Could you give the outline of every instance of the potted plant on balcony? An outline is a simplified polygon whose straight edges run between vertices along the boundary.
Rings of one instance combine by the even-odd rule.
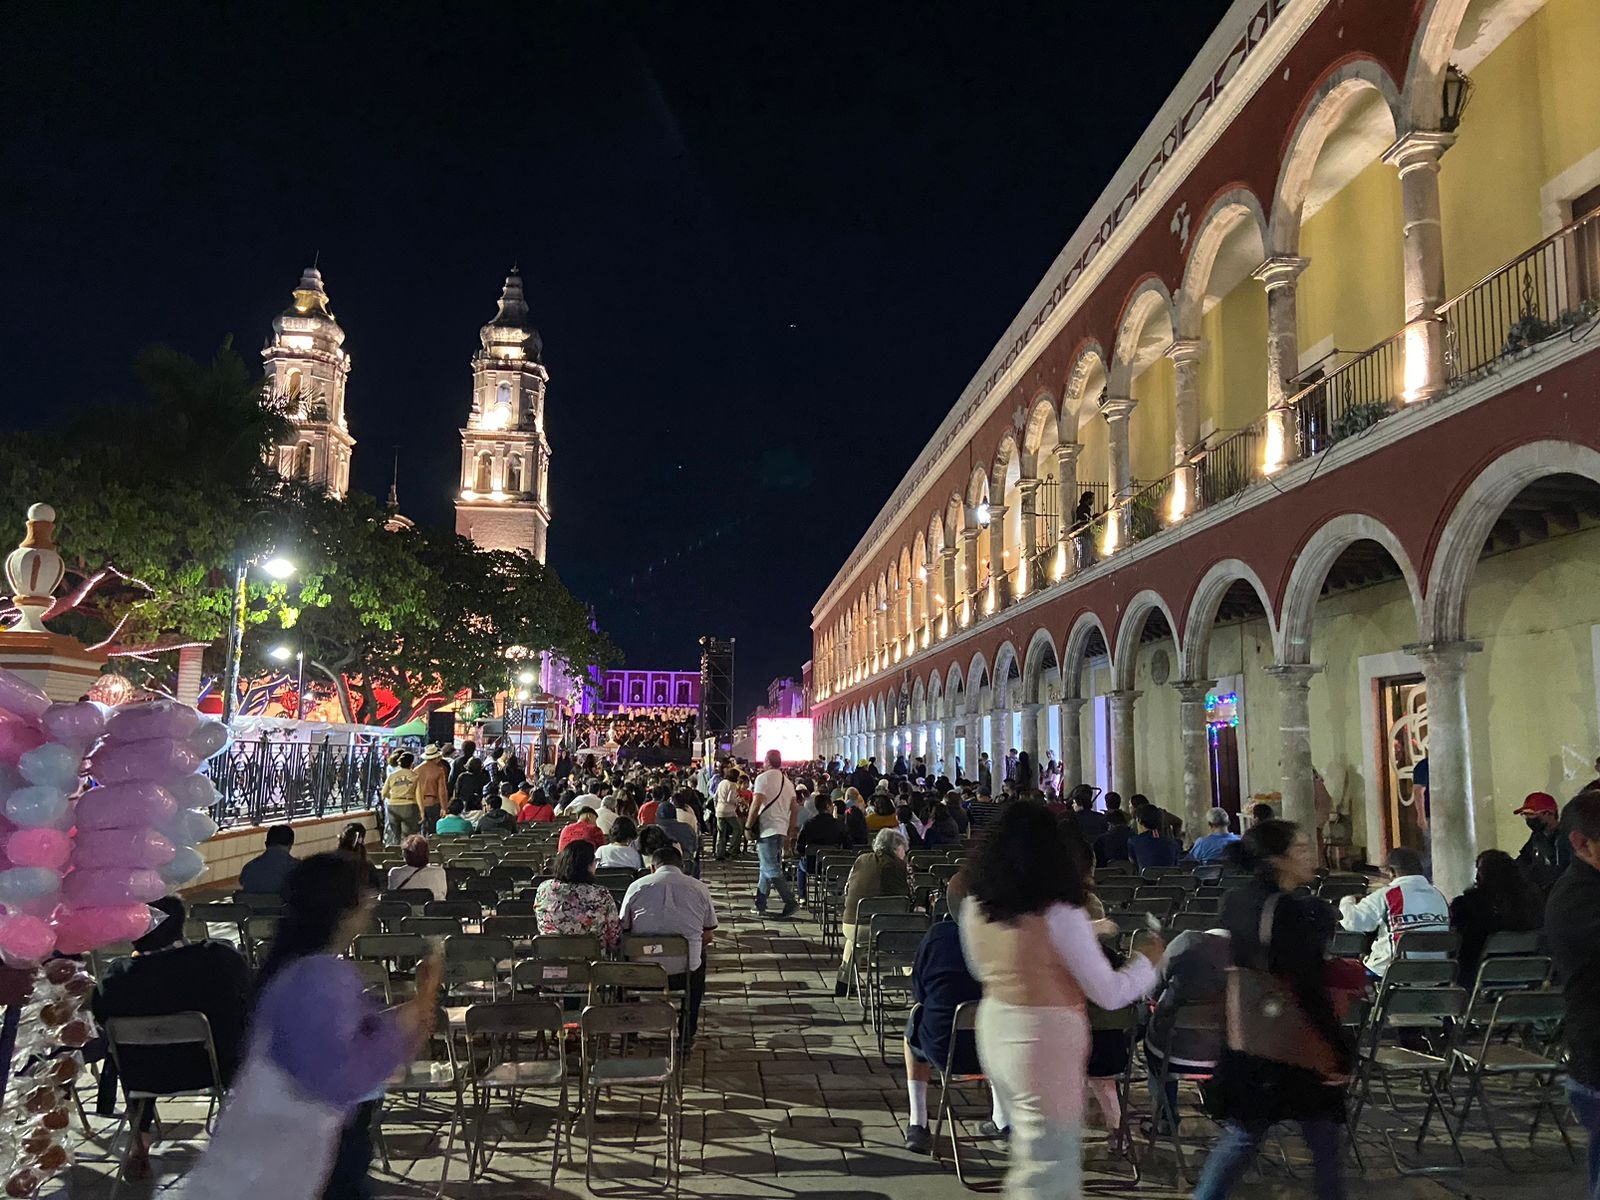
[[[1369,401],[1353,404],[1331,422],[1329,432],[1329,445],[1334,444],[1364,432],[1391,414],[1393,410],[1390,404],[1380,401]]]

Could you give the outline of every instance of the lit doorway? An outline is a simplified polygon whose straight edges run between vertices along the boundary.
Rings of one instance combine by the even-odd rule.
[[[1428,757],[1427,691],[1422,674],[1383,677],[1377,680],[1379,715],[1381,812],[1384,822],[1384,844],[1389,848],[1401,846],[1427,854],[1429,849],[1428,814],[1424,792],[1414,784],[1413,774],[1417,765]]]

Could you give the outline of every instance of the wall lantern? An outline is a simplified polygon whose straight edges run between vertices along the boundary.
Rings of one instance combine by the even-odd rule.
[[[1455,64],[1449,64],[1442,86],[1442,111],[1439,128],[1444,132],[1452,133],[1457,130],[1473,89],[1472,81]]]

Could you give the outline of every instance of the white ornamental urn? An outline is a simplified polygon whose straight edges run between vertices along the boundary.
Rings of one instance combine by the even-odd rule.
[[[5,559],[5,576],[12,590],[12,598],[19,611],[19,617],[11,627],[12,632],[48,632],[42,622],[43,616],[53,602],[54,593],[64,579],[65,571],[62,559],[55,547],[53,533],[56,514],[51,506],[40,503],[29,508],[27,515],[27,536]]]

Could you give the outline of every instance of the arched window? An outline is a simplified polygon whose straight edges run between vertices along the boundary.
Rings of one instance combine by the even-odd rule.
[[[300,400],[302,389],[302,375],[299,369],[290,369],[286,376],[284,393],[286,398],[289,402],[296,403]]]
[[[308,443],[301,443],[296,448],[296,463],[294,473],[299,480],[308,482],[312,479],[313,461],[313,447]]]
[[[507,469],[506,490],[514,495],[520,493],[524,490],[523,477],[523,467],[520,455],[513,455],[509,460]]]
[[[497,391],[496,400],[498,404],[509,408],[512,401],[512,385],[508,382],[500,382],[497,387]]]
[[[481,453],[478,458],[476,468],[475,489],[481,493],[488,493],[492,487],[492,459],[488,453]]]

